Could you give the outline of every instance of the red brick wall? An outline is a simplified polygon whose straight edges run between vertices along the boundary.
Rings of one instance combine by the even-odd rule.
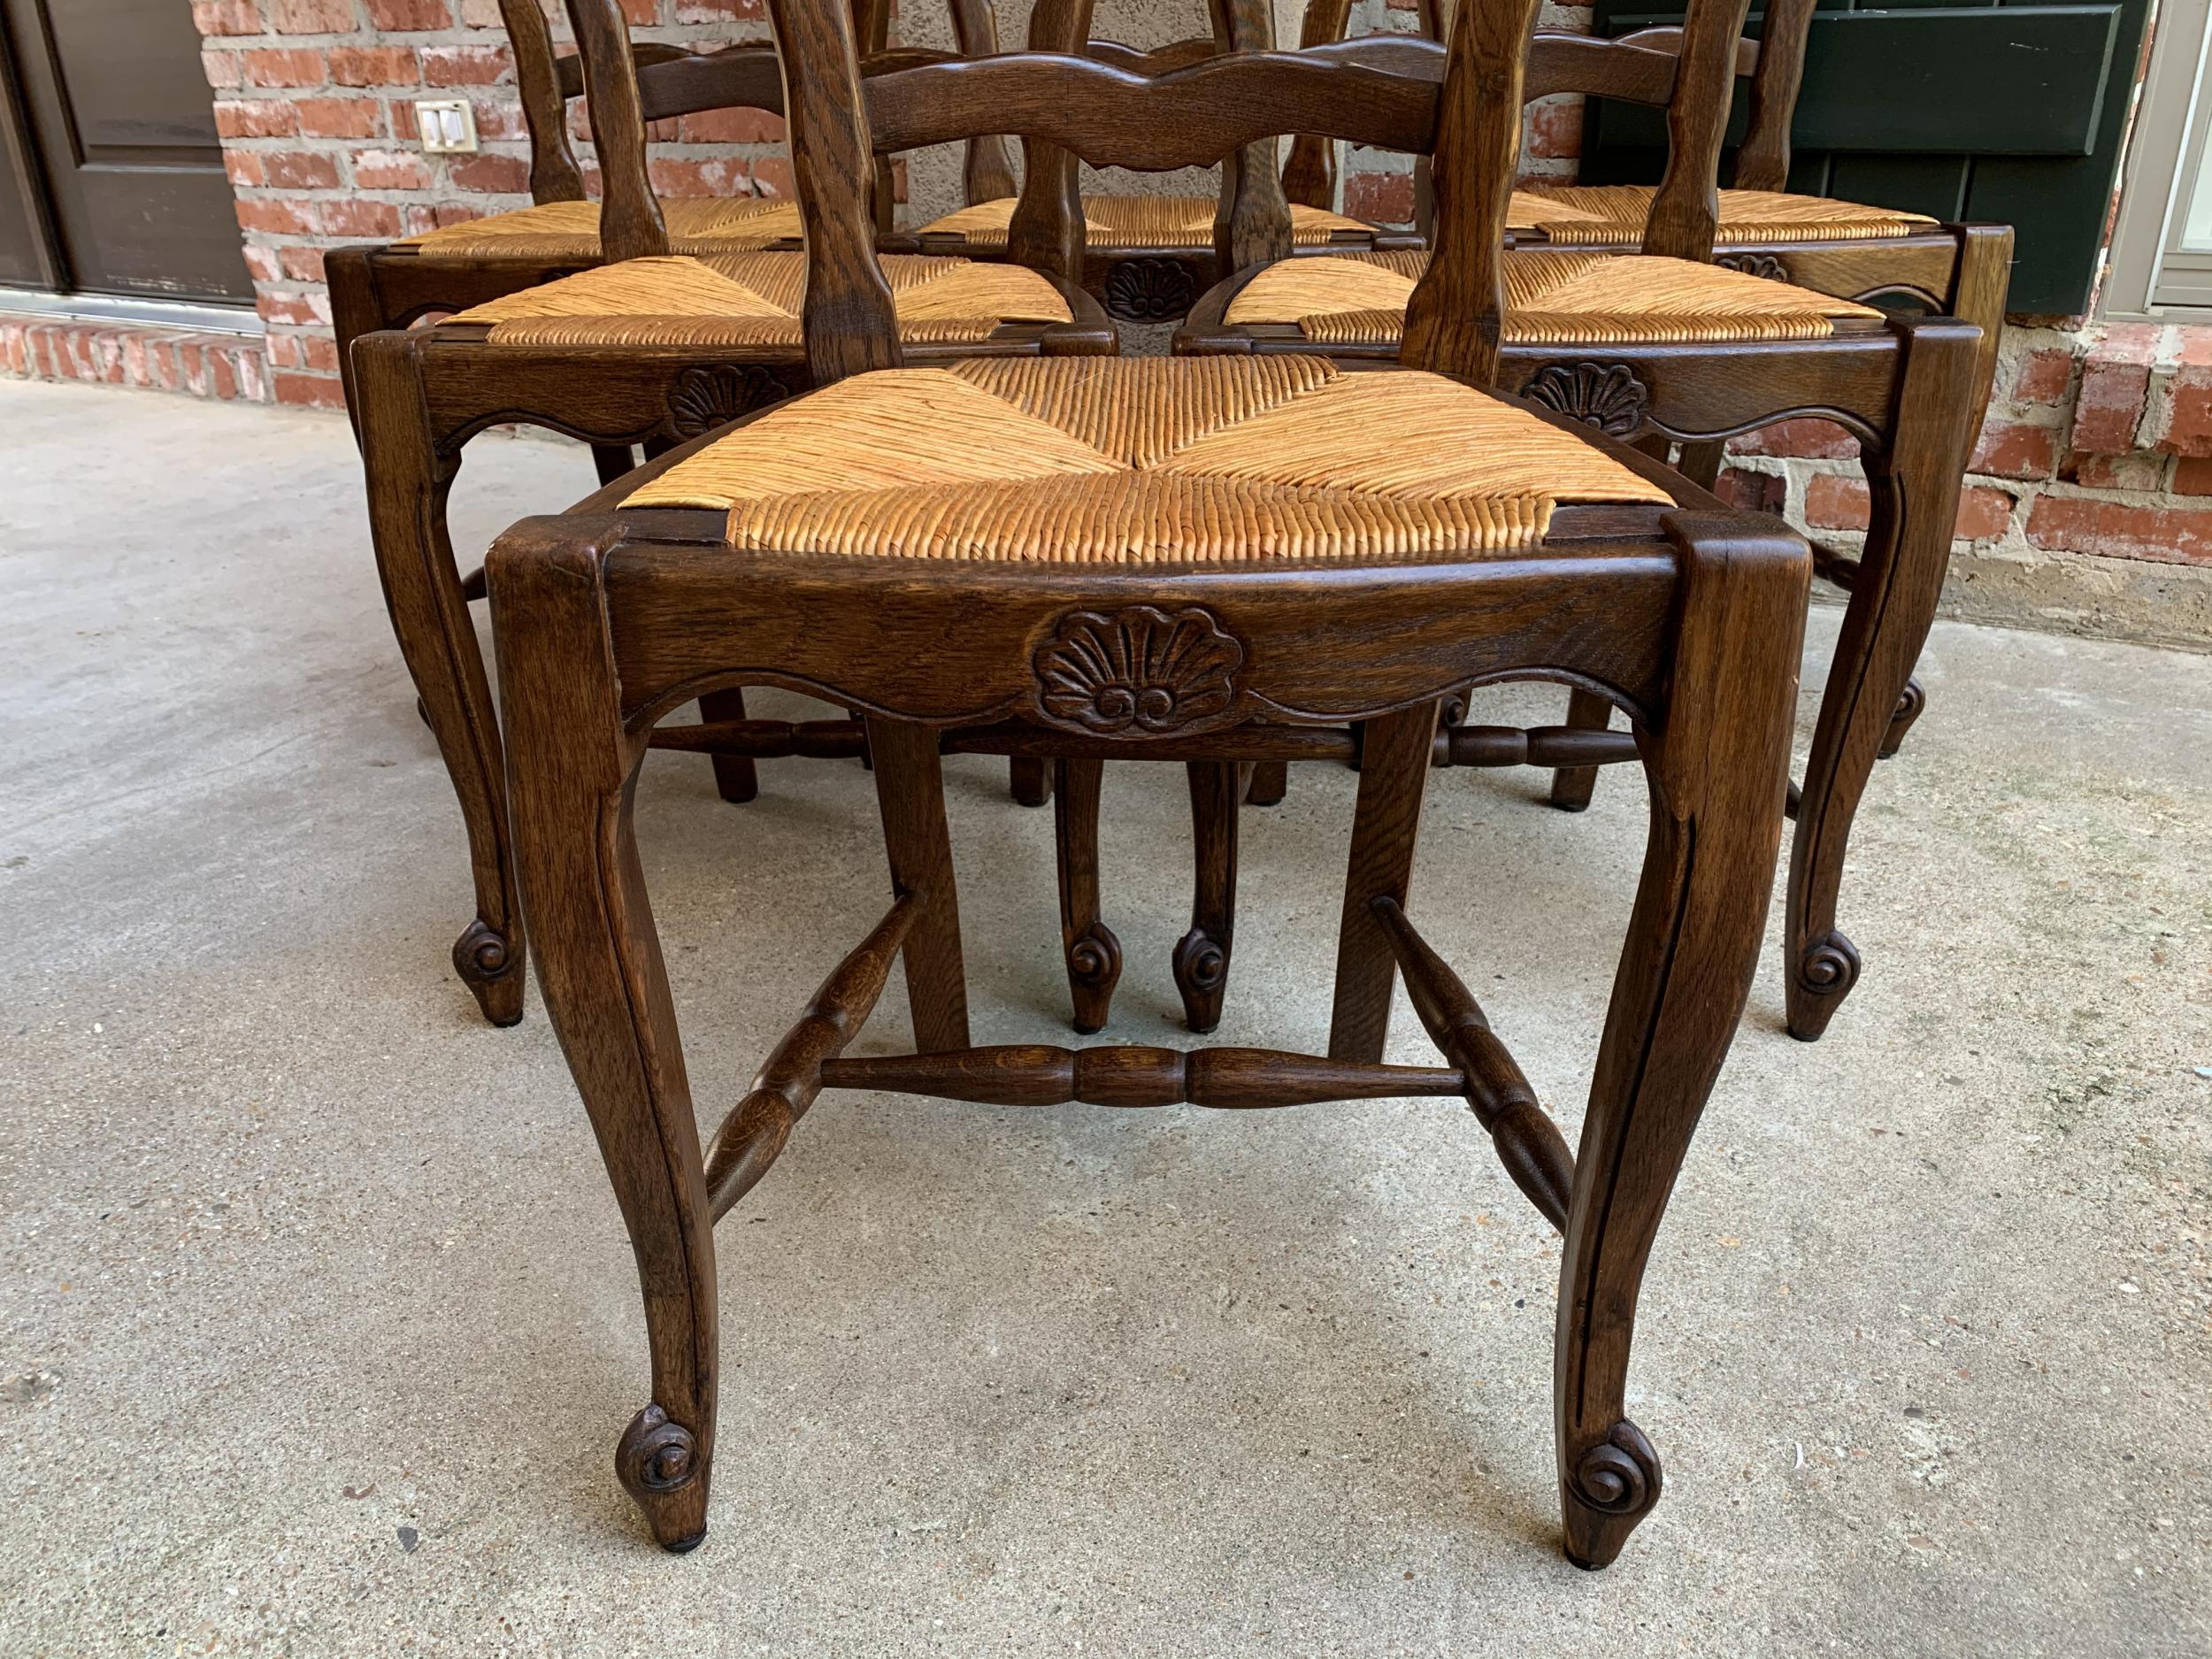
[[[2072,553],[2212,567],[2212,327],[2123,324],[2050,327],[2024,318],[2008,327],[1999,365],[1995,394],[1963,494],[1955,532],[1962,543],[2001,554]],[[1739,441],[1724,485],[1742,503],[1781,511],[1813,531],[1851,535],[1867,527],[1868,495],[1855,463],[1856,442],[1826,423],[1800,420]]]
[[[325,250],[353,242],[386,240],[527,204],[527,146],[496,0],[192,0],[250,268],[268,334],[269,379],[277,402],[333,408],[341,402],[321,265]],[[652,165],[656,187],[670,196],[784,193],[789,185],[777,120],[735,111],[667,123]],[[762,0],[623,0],[641,38],[704,42],[767,38]],[[411,106],[415,99],[466,97],[474,108],[480,153],[447,157],[422,153]]]
[[[105,380],[335,408],[339,391],[320,265],[326,248],[407,234],[526,202],[526,146],[495,0],[192,0],[250,269],[268,333],[265,365],[236,339],[0,319],[0,373]],[[2212,566],[2212,328],[2073,325],[2024,319],[2007,336],[1992,412],[1959,512],[1962,547],[2024,557],[2057,552]],[[1868,502],[1849,439],[1838,430],[1803,421],[1740,442],[1723,484],[1733,497],[1846,542],[1864,526]],[[652,166],[657,185],[670,196],[787,193],[779,122],[747,112],[664,123]],[[701,43],[766,38],[763,0],[623,0],[642,37]],[[1356,149],[1346,156],[1345,211],[1385,222],[1406,222],[1413,211],[1409,161]],[[1531,177],[1571,178],[1580,148],[1580,101],[1564,97],[1531,108],[1523,169]],[[482,153],[452,158],[421,154],[410,107],[414,98],[460,96],[474,105]],[[1356,0],[1353,32],[1414,27],[1414,0]],[[1546,4],[1546,27],[1588,30],[1588,8]],[[1022,35],[1022,0],[1002,0],[1002,35],[1010,44]]]

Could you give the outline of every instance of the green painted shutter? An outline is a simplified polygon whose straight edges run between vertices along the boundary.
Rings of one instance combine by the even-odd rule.
[[[2012,224],[2018,237],[2008,306],[2015,312],[2069,315],[2085,311],[2103,239],[2149,0],[2065,5],[1915,4],[1913,0],[1862,10],[1850,0],[1822,0],[1809,35],[1804,80],[1794,121],[1791,189],[1929,214],[1941,219]],[[1582,178],[1592,183],[1655,180],[1663,159],[1663,123],[1660,111],[1612,102],[1594,104],[1586,123]],[[1596,32],[1608,37],[1680,19],[1680,12],[1652,13],[1648,0],[1597,1]],[[1742,132],[1747,91],[1740,81],[1731,142]],[[1756,35],[1763,19],[1755,10],[1748,30]]]

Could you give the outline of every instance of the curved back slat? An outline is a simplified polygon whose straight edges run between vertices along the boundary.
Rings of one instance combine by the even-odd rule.
[[[660,65],[690,59],[701,56],[682,46],[664,42],[633,42],[630,50],[634,65],[641,72]],[[555,59],[563,99],[572,99],[583,96],[584,87],[581,60],[579,55],[567,54]]]
[[[680,51],[648,63],[639,60],[636,73],[642,118],[649,122],[719,109],[757,109],[781,115],[783,93],[781,69],[773,46],[751,43],[706,55]]]
[[[1680,50],[1683,30],[1679,24],[1648,27],[1611,38],[1614,45],[1634,47],[1676,55]],[[1755,76],[1763,45],[1759,40],[1745,36],[1737,42],[1735,73],[1739,79]]]
[[[1524,96],[1530,100],[1562,94],[1578,94],[1610,98],[1655,107],[1666,107],[1675,96],[1679,62],[1675,51],[1616,40],[1543,31],[1532,42]]]
[[[952,142],[979,119],[1072,150],[1091,163],[1149,172],[1210,165],[1231,151],[1281,132],[1288,125],[1366,146],[1415,150],[1429,149],[1434,136],[1440,82],[1316,54],[1278,52],[1211,58],[1167,75],[1141,76],[1086,58],[1033,52],[982,61],[932,65],[870,78],[865,94],[876,145],[887,150]]]
[[[1216,55],[1220,49],[1215,39],[1210,35],[1186,39],[1148,50],[1134,48],[1115,41],[1095,39],[1086,42],[1083,55],[1138,74],[1156,75],[1172,72]]]

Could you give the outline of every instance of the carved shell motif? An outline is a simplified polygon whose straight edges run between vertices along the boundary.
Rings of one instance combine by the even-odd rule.
[[[1609,436],[1624,439],[1632,436],[1641,426],[1649,401],[1649,388],[1627,363],[1583,362],[1568,365],[1552,364],[1540,368],[1521,390],[1529,400],[1597,427]]]
[[[1758,253],[1717,254],[1713,262],[1717,266],[1755,277],[1787,283],[1791,280],[1790,272],[1784,261],[1774,256]]]
[[[1226,712],[1235,700],[1234,675],[1243,662],[1243,648],[1206,610],[1193,608],[1170,613],[1150,606],[1133,606],[1109,615],[1080,611],[1066,616],[1033,658],[1039,707],[1055,723],[1095,733],[1168,733]]]
[[[693,438],[793,395],[793,388],[770,371],[758,365],[693,365],[679,373],[668,395],[669,426],[680,438]]]
[[[1104,301],[1110,314],[1121,320],[1141,324],[1170,322],[1186,315],[1199,295],[1198,273],[1188,261],[1175,257],[1143,257],[1119,259],[1108,272],[1104,284]]]

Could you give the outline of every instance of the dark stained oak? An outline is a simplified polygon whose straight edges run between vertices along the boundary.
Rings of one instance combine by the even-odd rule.
[[[1263,1109],[1452,1095],[1469,1102],[1507,1174],[1565,1234],[1554,1382],[1564,1551],[1588,1567],[1610,1562],[1661,1493],[1658,1454],[1625,1413],[1627,1364],[1645,1262],[1698,1117],[1730,1047],[1756,964],[1781,827],[1811,549],[1778,521],[1725,511],[1709,493],[1552,407],[1521,405],[1661,486],[1668,504],[1557,509],[1540,543],[1406,561],[1036,564],[729,552],[724,513],[629,506],[634,474],[561,515],[524,520],[496,541],[485,565],[500,662],[512,836],[546,1007],[595,1128],[637,1258],[651,1362],[649,1396],[618,1443],[617,1471],[663,1547],[687,1550],[703,1535],[717,1424],[713,1222],[774,1163],[823,1089],[907,1092],[1009,1107]],[[970,1043],[956,891],[940,759],[949,749],[1050,761],[1069,841],[1095,843],[1096,771],[1109,758],[1185,764],[1197,817],[1227,829],[1250,765],[1351,755],[1360,755],[1328,1052]],[[662,725],[694,753],[802,753],[850,743],[834,723],[671,718],[695,703],[756,683],[804,690],[864,716],[894,900],[809,1000],[703,1152],[635,845],[634,781]],[[1532,677],[1566,682],[1624,710],[1651,795],[1651,839],[1574,1156],[1462,981],[1411,926],[1409,893],[1426,776],[1438,765],[1624,761],[1618,735],[1567,729],[1438,728],[1439,710],[1469,687]],[[874,296],[883,282],[868,236],[877,148],[853,27],[832,0],[772,0],[808,234],[810,362],[816,379],[910,360]],[[1010,54],[965,119],[1084,153],[1096,135],[1144,121],[1162,166],[1211,164],[1248,142],[1214,96],[1225,86],[1299,92],[1277,111],[1282,129],[1325,134],[1363,127],[1367,70],[1319,82],[1241,54],[1148,77],[1133,96],[1100,64]],[[1437,206],[1442,292],[1494,293],[1500,239],[1453,233],[1462,210],[1486,224],[1510,186],[1512,153],[1475,88],[1516,79],[1533,0],[1463,0],[1488,19],[1459,33],[1445,77],[1384,77],[1446,114]],[[1135,655],[1113,687],[1157,716],[1117,726],[1068,695],[1049,649],[1073,625],[1147,629],[1169,609],[1219,641],[1203,696],[1182,700],[1186,659]],[[897,958],[903,964],[915,1037],[912,1053],[849,1053]],[[1443,1064],[1383,1065],[1393,984],[1401,972]],[[1064,870],[1065,923],[1095,919],[1095,866]],[[1226,944],[1225,887],[1202,894],[1194,925]],[[1874,741],[1890,728],[1898,687],[1869,683]],[[714,441],[701,434],[648,461],[649,477]],[[1050,23],[1087,40],[1086,0]],[[1895,583],[1878,561],[1862,570],[1862,589]],[[1233,876],[1233,838],[1203,856]],[[811,338],[828,319],[845,331],[833,349]]]
[[[603,484],[630,471],[639,444],[651,452],[777,403],[814,383],[804,353],[792,349],[551,347],[489,343],[481,326],[448,322],[403,331],[391,325],[450,303],[474,304],[567,273],[539,263],[432,258],[408,250],[344,250],[330,255],[350,409],[361,444],[373,538],[391,620],[462,809],[476,883],[476,910],[453,950],[456,970],[495,1025],[521,1018],[526,945],[514,896],[495,714],[446,526],[446,500],[470,440],[495,423],[534,424],[591,443]],[[645,93],[656,75],[670,99],[687,83],[665,81],[705,61],[664,49],[634,47],[617,0],[576,0],[572,7],[580,56],[559,60],[549,84],[533,43],[517,60],[553,188],[562,190],[563,99],[588,89],[603,185],[602,242],[608,258],[644,258],[669,251],[668,231],[649,179],[646,125],[657,107]],[[917,349],[916,361],[980,355],[1112,352],[1118,345],[1103,312],[1079,289],[1066,288],[1074,323],[1005,326],[988,342]],[[780,67],[771,49],[735,48],[710,84],[690,84],[689,97],[750,96],[780,111],[786,104]],[[887,292],[845,296],[842,312],[817,319],[810,340],[828,343],[832,377],[847,366],[834,342],[851,340],[854,307],[888,303]],[[718,791],[729,802],[754,799],[759,785],[752,758],[728,753],[714,759]],[[741,687],[711,692],[702,713],[708,724],[744,719]],[[374,295],[386,280],[421,282],[398,317]],[[509,0],[518,40],[545,28],[531,0]],[[1018,794],[1036,790],[1043,777],[1041,761],[1015,780]],[[829,7],[822,26],[852,31],[849,13]],[[844,250],[877,270],[870,245]]]
[[[1461,196],[1438,220],[1432,268],[1411,296],[1402,345],[1317,345],[1294,325],[1227,325],[1227,306],[1256,273],[1241,273],[1200,300],[1175,340],[1187,354],[1323,353],[1349,367],[1441,366],[1499,382],[1561,412],[1663,454],[1679,443],[1684,473],[1710,488],[1731,437],[1803,415],[1836,421],[1858,438],[1870,487],[1885,505],[1870,533],[1870,568],[1885,572],[1901,557],[1912,569],[1852,604],[1855,622],[1839,639],[1824,703],[1855,708],[1869,680],[1893,712],[1911,664],[1896,668],[1895,652],[1924,641],[1949,550],[1948,537],[1913,532],[1953,520],[1964,468],[1990,391],[2011,234],[1992,227],[1932,227],[1927,234],[1870,242],[1725,250],[1722,261],[1857,298],[1905,293],[1939,314],[1839,322],[1832,338],[1808,342],[1595,345],[1501,340],[1502,281],[1474,257],[1475,245],[1503,237],[1502,209],[1471,232],[1469,170],[1457,160],[1461,145],[1488,157],[1517,152],[1519,126],[1505,113],[1544,91],[1574,90],[1661,105],[1669,127],[1668,164],[1641,242],[1647,254],[1701,262],[1715,259],[1718,175],[1732,85],[1746,72],[1767,89],[1754,170],[1770,167],[1777,142],[1786,167],[1786,104],[1793,100],[1805,19],[1788,17],[1770,48],[1741,39],[1746,0],[1699,0],[1683,27],[1571,46],[1567,38],[1537,35],[1517,77],[1508,68],[1479,96],[1464,81],[1440,102],[1433,142],[1436,173]],[[1835,925],[1836,899],[1851,825],[1875,750],[1841,734],[1871,715],[1836,716],[1834,758],[1808,771],[1801,831],[1791,856],[1792,914],[1801,917],[1786,971],[1793,1032],[1817,1038],[1858,975],[1857,950]],[[1562,810],[1580,810],[1591,801],[1600,760],[1559,766],[1550,797]],[[1602,698],[1580,688],[1571,692],[1566,725],[1601,743],[1611,711]],[[1454,18],[1456,31],[1504,28],[1476,6]],[[1963,350],[1966,368],[1929,369],[1931,353],[1950,362]],[[1926,465],[1930,455],[1958,456],[1948,471]]]

